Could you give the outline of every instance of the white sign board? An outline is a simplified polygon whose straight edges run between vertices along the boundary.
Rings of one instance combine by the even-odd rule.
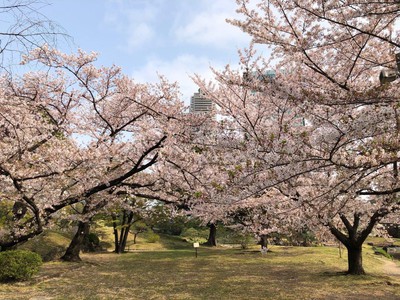
[[[193,247],[196,248],[200,247],[199,246],[199,243],[197,242],[195,243],[193,243]]]

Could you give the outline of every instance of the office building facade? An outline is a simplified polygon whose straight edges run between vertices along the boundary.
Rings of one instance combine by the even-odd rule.
[[[190,105],[190,112],[193,113],[204,113],[211,112],[213,107],[213,104],[211,100],[206,98],[205,94],[199,89],[191,98]]]

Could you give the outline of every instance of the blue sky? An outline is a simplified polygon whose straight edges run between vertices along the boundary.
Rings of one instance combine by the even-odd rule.
[[[65,29],[68,34],[73,38],[73,42],[67,47],[62,45],[62,50],[69,52],[79,47],[86,51],[95,51],[100,54],[99,63],[107,66],[113,64],[121,66],[126,74],[130,75],[139,81],[154,82],[157,78],[157,72],[166,76],[170,80],[179,82],[185,103],[189,103],[190,95],[197,90],[196,84],[192,83],[188,75],[195,73],[210,77],[209,65],[220,69],[228,63],[236,64],[238,60],[237,55],[237,50],[248,45],[250,38],[239,29],[225,22],[225,18],[235,18],[236,1],[232,0],[49,0],[49,5],[41,9],[42,13]]]

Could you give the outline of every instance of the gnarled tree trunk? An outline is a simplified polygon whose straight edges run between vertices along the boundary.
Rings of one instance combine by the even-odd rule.
[[[62,260],[72,262],[81,261],[81,260],[80,256],[79,256],[82,245],[85,238],[88,234],[89,233],[90,225],[89,221],[83,222],[84,221],[79,221],[78,225],[78,229],[65,253],[61,258]]]

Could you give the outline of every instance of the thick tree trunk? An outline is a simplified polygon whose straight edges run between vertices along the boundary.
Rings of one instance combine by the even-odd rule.
[[[259,236],[260,240],[259,239],[259,244],[261,247],[261,249],[267,248],[268,244],[267,235],[263,235],[265,234]]]
[[[61,258],[61,259],[65,261],[74,262],[81,261],[81,259],[79,255],[80,253],[81,247],[85,238],[89,232],[90,227],[90,223],[89,222],[85,222],[79,221],[78,225],[78,229],[65,253]]]
[[[216,238],[216,234],[217,230],[216,225],[213,223],[212,222],[209,226],[210,230],[209,231],[209,236],[207,241],[204,245],[213,247],[217,246]]]
[[[347,217],[343,214],[339,215],[347,231],[347,234],[342,233],[337,227],[332,224],[329,224],[330,232],[347,248],[348,254],[348,269],[347,274],[356,275],[364,275],[365,273],[362,262],[362,246],[364,242],[368,236],[371,232],[376,223],[383,217],[388,214],[388,210],[384,208],[376,211],[371,217],[367,225],[363,230],[359,228],[361,214],[356,212],[354,215],[353,224],[349,221]]]
[[[348,271],[347,273],[351,275],[364,275],[365,273],[362,263],[362,247],[347,247],[348,255]]]

